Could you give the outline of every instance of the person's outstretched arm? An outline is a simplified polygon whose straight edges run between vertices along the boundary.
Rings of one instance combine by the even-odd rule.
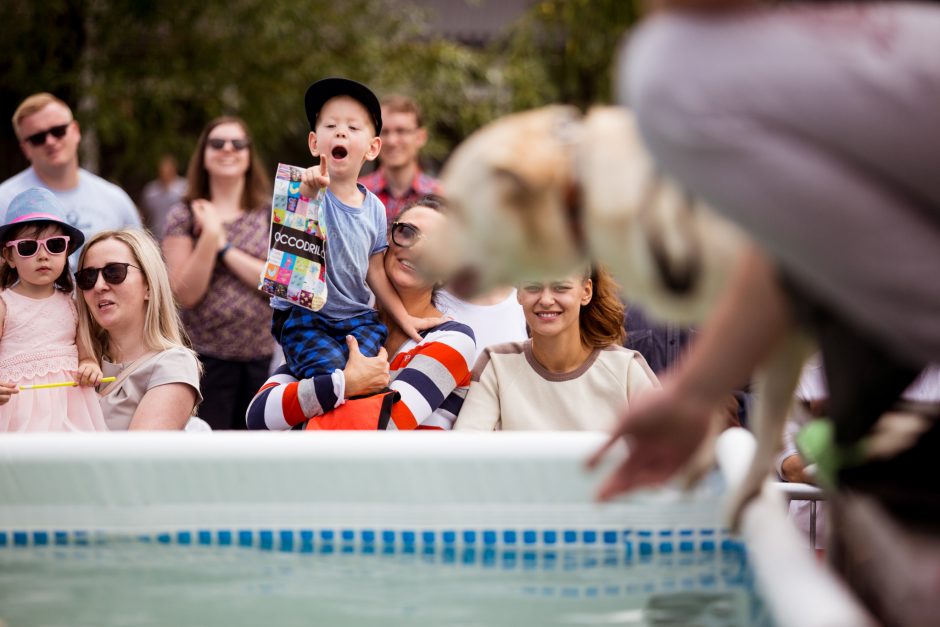
[[[760,251],[752,249],[742,256],[729,287],[686,358],[662,378],[663,388],[640,396],[622,417],[609,440],[588,462],[592,467],[621,436],[628,440],[630,454],[600,488],[598,497],[603,500],[636,488],[661,484],[668,480],[688,462],[707,433],[712,413],[735,388],[743,384],[793,326],[792,312],[786,294],[779,281],[776,269]]]

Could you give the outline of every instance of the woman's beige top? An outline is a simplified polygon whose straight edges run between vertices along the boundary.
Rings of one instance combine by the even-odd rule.
[[[141,400],[148,391],[157,386],[175,383],[184,383],[191,386],[196,392],[196,404],[202,401],[199,385],[200,378],[198,361],[194,354],[186,348],[179,347],[162,351],[140,365],[114,389],[105,396],[100,397],[100,405],[109,430],[116,431],[127,430]],[[103,377],[119,376],[125,364],[115,364],[102,359]]]
[[[616,345],[594,350],[582,365],[568,373],[551,373],[535,360],[530,341],[502,344],[485,349],[474,367],[470,389],[454,427],[459,430],[577,430],[610,431],[618,417],[636,396],[660,386],[657,378],[639,353]]]

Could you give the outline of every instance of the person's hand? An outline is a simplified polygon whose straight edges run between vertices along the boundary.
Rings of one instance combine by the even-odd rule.
[[[330,183],[330,179],[328,169],[327,156],[324,154],[320,156],[319,165],[308,168],[302,173],[301,180],[300,195],[306,198],[314,198],[320,189],[328,187]]]
[[[711,428],[714,407],[679,391],[667,382],[662,389],[654,390],[636,398],[620,420],[607,443],[588,460],[588,467],[594,468],[621,436],[626,439],[629,450],[628,456],[603,483],[597,494],[598,500],[608,500],[617,495],[634,489],[659,485],[669,480],[691,460]]]
[[[96,386],[101,382],[102,372],[100,368],[96,362],[92,360],[83,360],[80,364],[76,373],[76,378],[80,386]]]
[[[346,338],[349,355],[346,366],[343,371],[345,379],[345,394],[346,398],[378,392],[388,386],[390,380],[387,350],[383,346],[375,357],[366,357],[361,353],[357,340],[349,334]]]
[[[12,395],[19,393],[19,387],[13,382],[6,381],[8,382],[0,382],[0,406],[8,403]]]
[[[217,239],[217,248],[220,249],[226,244],[226,237],[222,220],[214,204],[207,200],[203,199],[192,200],[191,206],[194,219],[194,233],[199,237],[204,236]]]
[[[799,455],[792,455],[783,460],[781,467],[781,473],[784,480],[793,483],[800,483],[815,484],[815,479],[810,473],[806,472],[806,465]]]
[[[405,323],[402,327],[402,331],[411,338],[420,343],[423,339],[419,332],[425,330],[433,328],[442,324],[449,319],[445,317],[418,317],[409,315]]]

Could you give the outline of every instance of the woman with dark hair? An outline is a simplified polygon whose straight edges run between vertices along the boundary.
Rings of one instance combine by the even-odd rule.
[[[522,283],[518,289],[518,299],[523,309],[531,336],[527,342],[502,344],[485,349],[474,367],[471,388],[454,427],[463,430],[606,430],[615,424],[622,406],[631,402],[636,395],[659,386],[657,378],[639,353],[622,347],[624,310],[614,280],[603,267],[593,266],[583,272],[555,281]]]
[[[267,299],[256,289],[267,252],[270,188],[265,169],[255,152],[245,122],[235,117],[221,117],[210,122],[201,133],[188,167],[188,191],[182,202],[170,211],[162,244],[174,296],[181,306],[184,325],[205,369],[201,384],[204,399],[200,415],[215,429],[244,429],[244,414],[252,394],[266,380],[275,343],[269,333],[271,312]]]

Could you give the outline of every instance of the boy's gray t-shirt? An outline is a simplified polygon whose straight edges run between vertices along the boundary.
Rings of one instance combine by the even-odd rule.
[[[379,199],[359,183],[358,188],[365,197],[361,207],[352,207],[342,203],[328,188],[325,194],[323,212],[327,232],[326,265],[327,301],[319,313],[326,318],[336,320],[346,319],[372,311],[369,305],[372,293],[366,282],[366,278],[370,256],[387,248],[385,208]]]

